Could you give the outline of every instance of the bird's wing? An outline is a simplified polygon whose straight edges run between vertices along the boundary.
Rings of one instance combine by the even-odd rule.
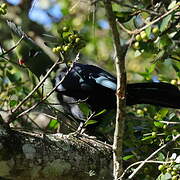
[[[103,73],[100,73],[98,77],[94,78],[94,80],[95,80],[97,84],[112,90],[115,91],[117,86],[116,81],[116,79],[111,76],[108,75]]]
[[[98,87],[100,87],[110,89],[114,91],[116,90],[116,78],[107,72],[95,66],[76,63],[73,68],[66,76],[63,82],[59,85],[57,89],[60,91],[66,91],[70,90],[79,91],[95,91],[98,85]],[[64,72],[61,72],[59,76],[56,79],[56,84],[60,81],[65,74]]]

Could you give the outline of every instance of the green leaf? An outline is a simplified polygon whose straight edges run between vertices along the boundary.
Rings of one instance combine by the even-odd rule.
[[[168,119],[170,120],[174,118],[175,116],[176,118],[176,114],[173,112],[170,114]]]
[[[173,167],[179,169],[180,169],[180,164],[177,164]]]
[[[91,111],[88,106],[88,105],[84,103],[80,103],[79,105],[80,109],[87,118],[91,112]]]
[[[7,71],[6,70],[6,74],[8,78],[11,82],[16,82],[20,80],[20,76],[21,76],[19,72],[17,72],[13,74],[11,72]]]
[[[164,123],[159,122],[155,121],[157,122],[154,122],[154,124],[157,128],[158,127],[162,128],[164,125]]]
[[[145,31],[147,35],[148,39],[150,36],[152,27],[150,25],[149,27],[145,29]]]
[[[151,139],[155,139],[154,138],[153,136],[148,136],[141,139],[143,141]]]
[[[170,173],[165,173],[163,178],[161,179],[164,180],[170,180],[172,176],[171,175]]]
[[[159,153],[158,156],[157,160],[160,161],[164,161],[166,157],[165,157],[163,153]]]
[[[156,53],[156,56],[154,60],[157,61],[157,60],[161,60],[161,57],[162,59],[165,54],[165,51],[163,49],[159,51],[157,55]],[[160,44],[159,42],[158,44]]]
[[[98,116],[106,112],[108,110],[104,109],[103,110],[94,115],[94,117]]]
[[[162,118],[166,117],[166,116],[169,111],[167,108],[162,108],[158,113],[160,114]]]
[[[169,10],[175,7],[176,5],[176,0],[173,1],[169,4],[168,9]]]
[[[172,63],[172,65],[176,72],[179,72],[179,68],[177,64]]]
[[[166,47],[170,47],[168,46],[172,45],[172,41],[171,40],[166,33],[165,35],[161,36],[160,40],[158,42],[158,46],[161,50],[162,49]]]
[[[156,66],[156,64],[153,64],[149,67],[148,72],[151,73],[154,71],[154,70]]]
[[[15,107],[17,105],[17,101],[15,100],[11,100],[9,104],[11,108],[12,107]]]
[[[160,26],[160,30],[161,32],[165,31],[168,27],[169,26],[172,15],[171,13],[170,15],[166,16],[162,21]]]
[[[52,119],[49,124],[49,128],[51,128],[56,129],[58,125],[59,122],[57,121],[58,120]]]
[[[156,180],[170,180],[171,178],[171,174],[170,173],[166,173],[164,174],[160,174]]]
[[[134,155],[126,155],[128,156],[124,156],[123,159],[123,160],[127,160],[135,157]]]
[[[176,163],[180,163],[180,155],[178,156],[177,157],[175,161]],[[178,164],[178,167],[180,167],[180,164]]]
[[[128,21],[134,16],[132,12],[133,11],[125,11],[117,12],[119,11],[114,11],[115,14],[117,19],[118,19],[119,22],[124,23]]]
[[[86,121],[84,125],[85,127],[89,125],[91,125],[97,123],[97,121],[95,120],[89,120],[87,121]]]

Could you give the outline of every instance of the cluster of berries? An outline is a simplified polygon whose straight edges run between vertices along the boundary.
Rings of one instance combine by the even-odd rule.
[[[59,53],[59,52],[63,53],[67,52],[72,49],[77,51],[84,47],[85,46],[85,42],[81,36],[77,31],[73,30],[71,30],[67,27],[63,27],[62,29],[58,30],[58,32],[60,36],[60,40],[59,45],[53,48],[52,51],[55,53]]]
[[[145,43],[149,41],[153,41],[156,40],[157,36],[158,37],[159,32],[159,28],[157,26],[153,28],[152,27],[150,35],[148,36],[146,32],[147,31],[142,31],[138,34],[135,36],[135,41],[133,45],[134,48],[137,49],[141,49],[141,47],[142,49],[141,44],[145,42]]]

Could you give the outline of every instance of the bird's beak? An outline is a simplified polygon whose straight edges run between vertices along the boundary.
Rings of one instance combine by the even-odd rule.
[[[19,59],[19,63],[20,65],[24,65],[25,64],[25,60],[23,59]]]

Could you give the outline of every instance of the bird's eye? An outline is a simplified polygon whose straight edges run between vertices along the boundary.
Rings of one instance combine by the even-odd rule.
[[[40,52],[33,49],[32,48],[29,52],[29,57],[34,57],[38,55],[39,53]]]

